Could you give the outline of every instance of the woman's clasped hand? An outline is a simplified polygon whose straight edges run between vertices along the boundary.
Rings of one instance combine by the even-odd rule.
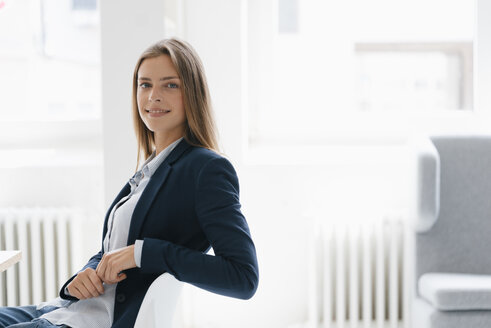
[[[70,295],[79,299],[86,299],[99,296],[104,293],[104,288],[103,283],[110,284],[114,284],[126,279],[127,275],[121,271],[136,267],[134,256],[134,245],[130,245],[104,254],[96,269],[88,268],[78,273],[76,277],[67,286]]]

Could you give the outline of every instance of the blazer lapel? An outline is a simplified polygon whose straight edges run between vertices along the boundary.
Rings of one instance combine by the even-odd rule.
[[[159,166],[150,179],[134,209],[131,220],[127,243],[128,246],[134,244],[140,232],[148,211],[157,193],[164,184],[165,186],[165,182],[172,169],[172,164],[179,159],[184,152],[192,146],[183,139],[171,152],[160,166]]]

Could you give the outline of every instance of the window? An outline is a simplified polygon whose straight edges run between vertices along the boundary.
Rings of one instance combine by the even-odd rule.
[[[99,25],[97,2],[93,0],[41,0],[37,1],[21,0],[2,0],[0,4],[0,82],[0,150],[1,168],[8,168],[18,161],[34,166],[81,165],[101,165],[101,99]],[[84,164],[80,162],[80,158],[84,158]],[[34,157],[38,161],[31,161]]]
[[[298,33],[298,0],[279,0],[278,5],[278,33],[282,34],[287,33]]]
[[[63,1],[43,0],[37,1],[17,0],[15,1],[3,1],[3,6],[0,10],[0,42],[2,46],[0,50],[0,86],[2,93],[0,100],[0,121],[55,121],[96,120],[100,119],[100,81],[98,23],[97,9],[94,1]]]
[[[412,132],[437,132],[458,130],[464,121],[473,119],[473,51],[475,16],[475,1],[458,0],[452,1],[437,0],[429,2],[421,0],[412,1],[364,0],[306,2],[290,0],[250,0],[248,4],[247,49],[249,121],[249,145],[280,144],[336,144],[399,141]]]
[[[472,110],[472,42],[462,43],[386,43],[382,44],[366,43],[355,43],[355,50],[357,61],[357,87],[356,91],[357,99],[356,107],[361,111],[411,111],[434,112],[458,110]]]

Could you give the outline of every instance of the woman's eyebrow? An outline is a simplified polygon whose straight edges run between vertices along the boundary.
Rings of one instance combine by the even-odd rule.
[[[174,79],[180,79],[176,76],[167,76],[169,77],[164,77],[160,78],[160,81],[162,81]],[[139,77],[138,80],[149,81],[151,81],[151,79],[146,77]]]

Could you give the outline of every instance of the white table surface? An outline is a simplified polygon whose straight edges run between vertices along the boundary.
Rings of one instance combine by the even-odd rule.
[[[21,251],[17,250],[15,251],[0,251],[0,272],[4,271],[15,264],[21,260]]]

